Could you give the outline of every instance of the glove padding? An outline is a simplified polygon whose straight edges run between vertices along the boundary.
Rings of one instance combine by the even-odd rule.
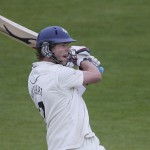
[[[100,61],[96,58],[95,57],[90,55],[89,57],[88,55],[88,59],[94,64],[92,65],[99,66],[100,66]]]
[[[77,55],[88,56],[90,55],[90,52],[88,48],[84,46],[71,46],[70,50],[73,51],[73,50],[77,52],[76,53]]]
[[[80,63],[86,59],[87,60],[88,60],[94,64],[92,65],[98,66],[100,65],[100,61],[96,58],[95,57],[90,55],[90,52],[88,48],[84,46],[71,46],[70,49],[70,59],[69,59],[67,64],[66,66],[70,67],[74,67],[76,65],[80,67]]]
[[[86,60],[89,55],[90,57],[90,54],[89,49],[84,46],[71,46],[70,49],[70,56],[66,65],[68,67],[80,66],[80,64],[86,57]]]
[[[84,46],[71,46],[70,49],[70,60],[69,58],[67,65],[65,66],[70,67],[74,67],[75,65],[79,66],[79,69],[82,70],[81,66],[80,68],[80,63],[85,59],[87,59],[96,66],[101,74],[104,72],[104,68],[101,66],[99,65],[101,64],[99,60],[93,56],[90,55],[90,52],[88,48]]]
[[[90,52],[88,48],[84,46],[72,46],[70,50],[72,51],[73,50],[76,52],[77,56],[77,65],[80,66],[80,64],[85,58],[89,60],[89,61],[93,63],[93,65],[98,66],[100,65],[100,61],[96,58],[95,57],[90,55]]]
[[[76,58],[75,65],[80,66],[80,63],[84,60],[88,58],[89,55],[90,57],[90,53],[89,49],[84,46],[73,46],[69,49],[72,51],[75,51],[76,55]]]

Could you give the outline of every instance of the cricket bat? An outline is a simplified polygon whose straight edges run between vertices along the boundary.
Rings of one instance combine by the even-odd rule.
[[[10,38],[11,38],[28,46],[35,49],[36,47],[36,40],[38,35],[39,34],[35,32],[20,25],[0,15],[0,32],[5,35],[9,37]]]

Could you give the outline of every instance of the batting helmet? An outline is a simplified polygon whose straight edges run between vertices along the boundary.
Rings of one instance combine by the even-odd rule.
[[[72,39],[68,33],[64,28],[57,26],[50,26],[40,31],[40,33],[38,35],[36,43],[36,48],[39,49],[41,48],[41,44],[44,42],[50,42],[51,44],[64,43],[68,43],[77,41],[73,39]]]

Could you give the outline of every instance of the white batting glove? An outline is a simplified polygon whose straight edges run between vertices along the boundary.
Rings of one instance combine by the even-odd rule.
[[[71,68],[75,67],[75,63],[77,60],[77,58],[76,51],[70,48],[69,56],[68,61],[66,65],[66,66]]]
[[[98,66],[100,66],[100,61],[96,58],[95,57],[90,55],[89,57],[88,55],[88,57],[93,64],[93,65]]]
[[[84,46],[71,46],[70,49],[70,59],[69,59],[67,64],[65,65],[68,67],[75,67],[75,65],[79,66],[80,68],[80,63],[85,60],[85,59],[90,61],[94,65],[98,67],[100,66],[100,61],[96,58],[95,57],[90,55],[90,52],[88,48]]]
[[[80,63],[86,59],[88,59],[88,55],[89,57],[90,55],[89,49],[84,46],[71,46],[70,51],[72,60],[71,58],[71,60],[73,63],[74,64],[78,66],[80,66]]]
[[[88,59],[92,64],[96,66],[101,74],[103,74],[104,70],[105,69],[101,66],[99,65],[101,64],[99,60],[93,56],[90,55],[89,49],[84,46],[71,46],[70,51],[70,56],[66,65],[66,66],[71,68],[75,67],[75,65],[79,66],[79,69],[82,70],[82,67],[81,69],[80,64],[84,59]],[[83,89],[83,92],[81,92],[81,96],[82,95],[84,91]],[[82,90],[78,90],[80,91]]]
[[[86,56],[90,56],[90,52],[88,48],[84,46],[71,46],[70,50],[72,51],[76,51],[76,54],[79,55]]]

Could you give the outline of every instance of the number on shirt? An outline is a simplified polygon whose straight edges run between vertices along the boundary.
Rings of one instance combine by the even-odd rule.
[[[44,119],[45,117],[45,107],[42,101],[40,102],[38,102],[39,110],[41,114],[43,117]]]

